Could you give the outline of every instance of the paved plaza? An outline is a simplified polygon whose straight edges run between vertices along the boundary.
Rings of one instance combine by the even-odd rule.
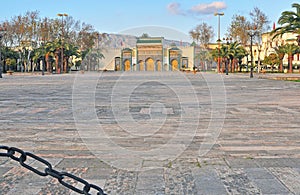
[[[75,73],[59,75],[4,75],[0,82],[0,145],[19,148],[47,160],[56,170],[68,172],[102,188],[106,194],[135,194],[139,195],[190,194],[216,195],[233,194],[300,194],[300,82],[269,79],[275,75],[255,75],[250,79],[248,74],[231,74],[227,75],[210,73],[162,72],[102,72],[100,73]],[[9,158],[0,156],[0,195],[29,194],[78,194],[63,186],[51,176],[42,177],[23,167],[17,162]],[[29,158],[28,165],[38,168],[41,164]],[[73,181],[72,185],[79,186]]]

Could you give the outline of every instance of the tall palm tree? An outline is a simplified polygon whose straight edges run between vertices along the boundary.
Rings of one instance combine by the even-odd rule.
[[[43,64],[42,71],[44,71],[45,57],[45,56],[47,52],[45,49],[44,45],[43,45],[38,48],[34,50],[32,59],[34,63],[35,62],[37,64],[39,64],[39,62],[37,61],[42,60],[42,66]]]
[[[285,53],[286,53],[285,48],[284,46],[279,46],[274,48],[276,53],[278,57],[279,63],[279,72],[283,72],[283,60]]]
[[[240,55],[239,53],[241,48],[239,47],[241,47],[240,43],[239,43],[235,41],[235,42],[229,44],[228,46],[228,50],[230,61],[231,66],[230,67],[230,72],[234,72],[235,71],[235,67],[237,60],[238,56]]]
[[[297,39],[298,45],[300,45],[300,4],[298,3],[293,3],[291,7],[296,8],[296,12],[290,11],[286,11],[282,12],[280,17],[278,20],[278,24],[280,24],[282,26],[275,29],[270,33],[275,35],[274,36],[273,39],[286,33],[293,33],[298,34]]]
[[[70,57],[74,55],[74,56],[78,57],[79,55],[78,51],[78,47],[72,44],[66,43],[64,45],[64,63],[63,72],[68,72],[69,68],[69,65],[68,67]]]
[[[241,45],[237,48],[236,56],[237,62],[237,66],[240,67],[240,70],[238,71],[242,71],[241,70],[242,59],[246,56],[248,55],[248,54],[245,48]]]
[[[223,67],[225,68],[225,73],[228,74],[228,67],[231,53],[229,49],[229,45],[222,45],[222,47],[220,49],[220,56],[222,60],[222,62],[224,65]],[[224,70],[224,69],[222,70],[223,72]]]
[[[58,71],[59,67],[58,68],[59,63],[59,59],[61,52],[61,40],[55,39],[57,40],[55,40],[51,42],[46,43],[46,49],[48,52],[46,54],[45,59],[46,57],[46,62],[48,71],[51,71],[52,69],[51,62],[50,64],[51,58],[54,58],[55,60],[55,71]]]
[[[287,54],[288,54],[288,68],[289,68],[288,72],[291,73],[293,72],[292,62],[293,60],[293,55],[299,52],[300,52],[299,46],[298,46],[294,44],[285,44],[283,47],[284,52]]]

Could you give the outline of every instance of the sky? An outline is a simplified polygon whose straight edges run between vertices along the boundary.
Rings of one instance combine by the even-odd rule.
[[[151,36],[156,36],[185,41],[190,41],[188,32],[194,28],[199,24],[205,22],[213,27],[215,35],[212,41],[217,40],[218,32],[218,17],[213,15],[216,12],[223,12],[225,15],[220,17],[220,39],[224,38],[233,16],[234,15],[242,15],[249,18],[249,13],[257,6],[261,11],[267,15],[271,26],[278,21],[278,19],[283,11],[291,10],[296,11],[291,5],[298,2],[295,0],[222,0],[217,1],[201,0],[106,0],[3,0],[1,7],[0,17],[0,21],[10,20],[13,16],[23,15],[28,11],[39,11],[40,17],[58,18],[57,13],[65,13],[77,20],[93,25],[96,31],[107,33],[116,33],[131,34],[139,36],[143,33],[147,33]]]

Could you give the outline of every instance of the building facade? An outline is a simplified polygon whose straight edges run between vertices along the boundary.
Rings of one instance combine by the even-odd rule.
[[[136,47],[132,48],[122,48],[119,52],[115,53],[114,60],[114,66],[112,67],[110,62],[110,66],[105,66],[105,69],[109,70],[122,71],[167,71],[188,70],[192,70],[196,65],[195,57],[197,54],[198,49],[194,46],[178,46],[174,45],[168,46],[164,43],[164,37],[143,37],[137,39]]]

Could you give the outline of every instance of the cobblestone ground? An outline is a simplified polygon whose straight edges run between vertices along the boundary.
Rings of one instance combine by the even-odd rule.
[[[300,82],[273,80],[260,78],[256,75],[251,80],[248,74],[222,75],[207,73],[151,73],[141,72],[135,73],[105,72],[62,75],[21,75],[5,76],[0,81],[0,145],[20,148],[46,159],[58,170],[71,173],[101,187],[108,194],[223,194],[300,194],[300,107],[299,98]],[[77,194],[62,185],[50,176],[42,177],[30,171],[11,159],[0,156],[0,194],[65,194]],[[26,163],[33,167],[41,166],[34,159]],[[81,186],[73,181],[72,185]]]

